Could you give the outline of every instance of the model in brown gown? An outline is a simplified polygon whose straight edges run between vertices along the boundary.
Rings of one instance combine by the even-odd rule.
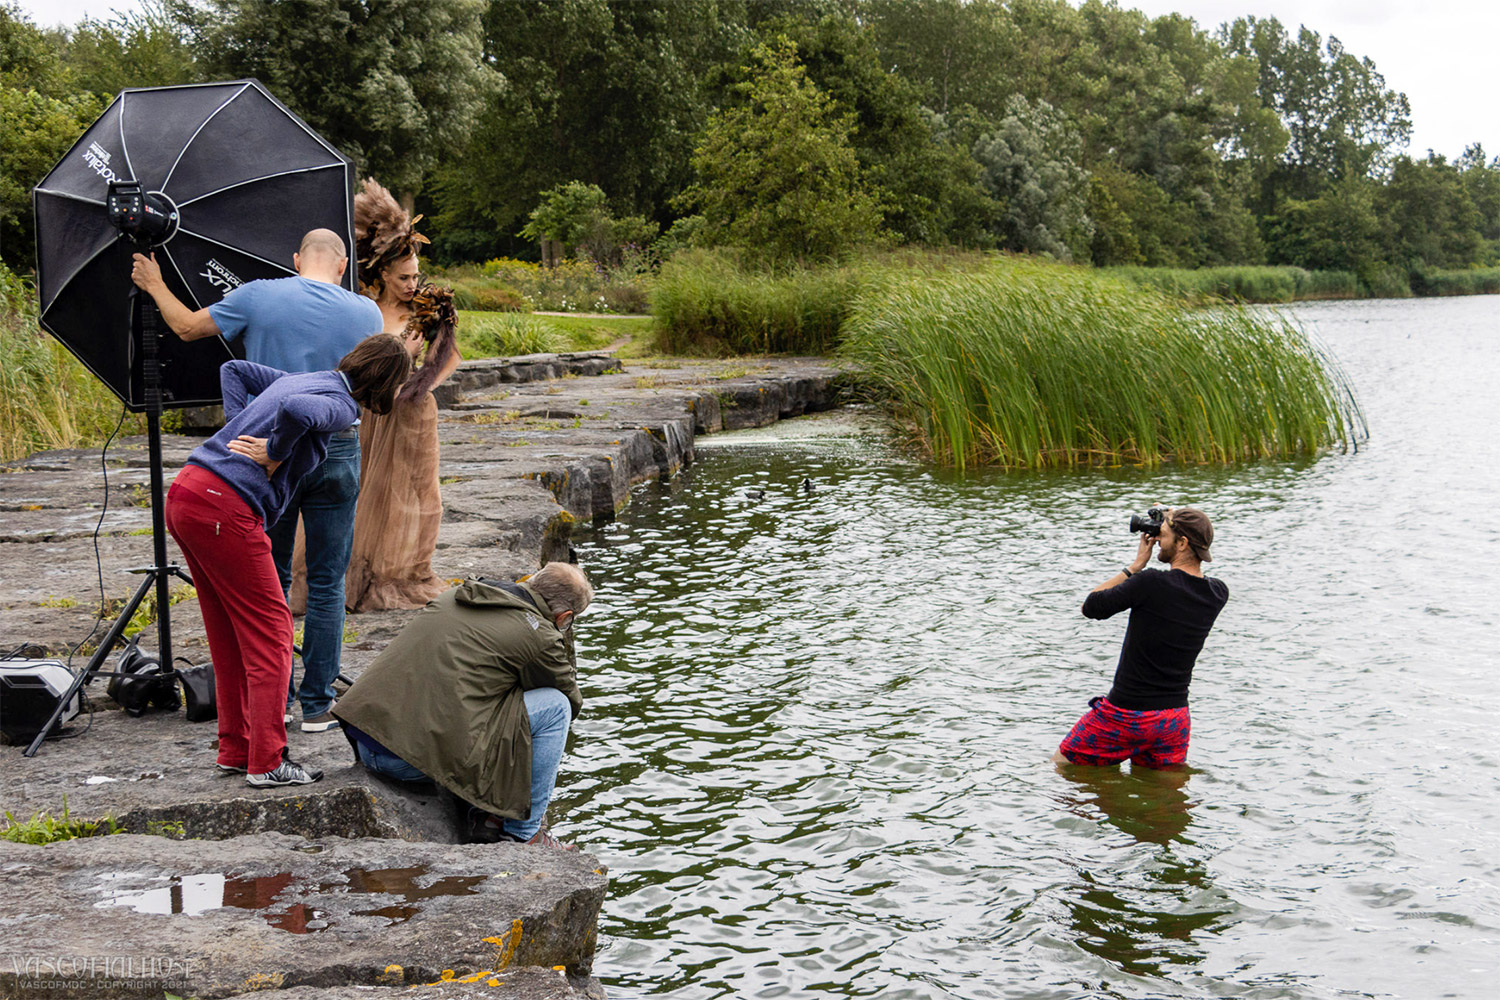
[[[355,199],[357,248],[362,276],[373,275],[364,289],[381,307],[386,332],[401,334],[419,367],[399,396],[391,413],[379,416],[362,410],[360,423],[361,473],[351,552],[345,583],[345,605],[350,612],[420,608],[451,585],[433,573],[431,562],[442,519],[439,473],[438,408],[431,390],[452,374],[461,360],[455,341],[456,316],[450,290],[426,282],[420,277],[416,246],[426,240],[411,231],[412,223],[385,189],[369,179]],[[290,602],[295,613],[305,606],[305,580],[299,535]],[[392,232],[406,234],[404,240],[390,238]]]

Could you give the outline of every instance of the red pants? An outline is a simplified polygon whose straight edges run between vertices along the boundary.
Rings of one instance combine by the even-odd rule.
[[[292,667],[293,625],[261,519],[248,507],[234,489],[208,470],[189,464],[176,476],[165,503],[165,523],[183,554],[197,590],[214,669],[219,733],[218,763],[268,773],[279,765],[286,743],[284,713]]]
[[[1189,746],[1191,727],[1189,709],[1185,707],[1157,710],[1127,710],[1114,705],[1103,696],[1090,700],[1090,709],[1077,722],[1058,748],[1071,763],[1093,766],[1112,766],[1129,758],[1134,765],[1157,769],[1185,764]]]

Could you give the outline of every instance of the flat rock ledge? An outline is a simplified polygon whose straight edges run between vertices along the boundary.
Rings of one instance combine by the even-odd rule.
[[[600,998],[604,990],[589,976],[607,875],[594,857],[512,845],[458,846],[460,804],[439,789],[388,781],[357,767],[341,734],[288,732],[292,756],[326,771],[323,781],[300,788],[256,789],[214,770],[215,728],[186,722],[180,712],[129,717],[106,699],[102,679],[87,688],[97,710],[31,759],[0,745],[0,807],[23,819],[42,811],[79,818],[112,817],[125,834],[37,847],[0,842],[0,932],[12,961],[0,960],[0,997],[138,995],[218,998],[271,989],[290,1000],[357,997]],[[466,362],[438,394],[444,515],[433,571],[454,582],[472,574],[516,577],[569,554],[574,524],[616,516],[638,483],[670,476],[694,460],[694,436],[763,425],[840,404],[841,373],[817,358],[627,365],[601,353]],[[0,646],[64,657],[82,642],[74,667],[86,664],[101,577],[111,616],[139,582],[128,570],[152,563],[147,442],[129,437],[107,451],[46,451],[0,469]],[[388,611],[349,616],[342,670],[354,679],[414,612]],[[174,653],[195,663],[208,659],[198,602],[188,598],[172,608]],[[167,434],[162,442],[168,482],[200,437]],[[566,840],[567,788],[561,788],[549,816]],[[154,628],[142,644],[155,649]]]
[[[214,998],[277,990],[279,996],[489,996],[499,998],[604,997],[590,973],[597,917],[608,884],[606,874],[590,856],[506,844],[458,847],[377,839],[305,838],[266,833],[213,842],[173,841],[158,837],[123,835],[36,846],[0,843],[0,915],[9,961],[0,965],[0,997],[93,997],[122,994]]]
[[[843,393],[840,372],[820,358],[722,362],[660,362],[649,368],[601,354],[570,354],[466,362],[440,390],[439,430],[444,518],[432,564],[436,575],[457,581],[477,572],[493,577],[525,575],[545,562],[569,558],[569,536],[577,522],[612,517],[628,503],[632,486],[672,475],[693,461],[695,435],[773,424],[776,420],[839,406]],[[94,544],[96,530],[106,602],[126,601],[139,581],[127,571],[153,561],[147,439],[132,436],[114,443],[102,460],[99,450],[46,451],[0,467],[0,612],[0,638],[6,650],[26,642],[53,655],[65,654],[88,634],[98,606],[100,583]],[[399,629],[408,611],[353,615],[345,661],[359,667]],[[173,608],[174,653],[206,657],[195,601]],[[168,483],[200,438],[174,434],[163,437],[163,466]],[[181,560],[169,539],[168,560]]]

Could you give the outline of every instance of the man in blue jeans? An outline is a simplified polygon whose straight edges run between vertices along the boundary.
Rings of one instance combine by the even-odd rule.
[[[513,841],[564,850],[573,850],[542,829],[571,722],[582,707],[571,643],[573,618],[591,603],[592,589],[583,571],[567,563],[552,563],[517,584],[474,578],[433,600],[417,614],[356,681],[335,708],[359,762],[373,771],[406,781],[433,780],[470,805],[468,840],[479,842]]]
[[[289,372],[300,373],[336,369],[339,360],[368,335],[381,332],[384,322],[375,301],[339,285],[349,262],[342,238],[328,229],[307,232],[292,260],[296,276],[252,281],[235,288],[217,302],[194,312],[167,288],[154,256],[134,255],[132,279],[155,300],[168,326],[185,342],[217,334],[230,341],[242,337],[247,360]],[[324,462],[301,481],[281,519],[266,528],[284,592],[290,587],[293,546],[299,514],[305,530],[308,571],[308,596],[302,645],[304,670],[300,693],[303,732],[324,732],[338,725],[330,711],[339,670],[345,612],[344,581],[352,545],[353,523],[360,476],[360,450],[357,429],[353,426],[333,436]],[[288,696],[287,723],[291,721],[291,702],[299,695],[294,676]]]

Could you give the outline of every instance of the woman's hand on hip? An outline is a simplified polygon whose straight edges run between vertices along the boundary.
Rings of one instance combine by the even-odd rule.
[[[268,455],[266,448],[267,438],[242,435],[228,443],[227,447],[232,452],[249,458],[264,468],[269,479],[282,462],[271,460]]]

